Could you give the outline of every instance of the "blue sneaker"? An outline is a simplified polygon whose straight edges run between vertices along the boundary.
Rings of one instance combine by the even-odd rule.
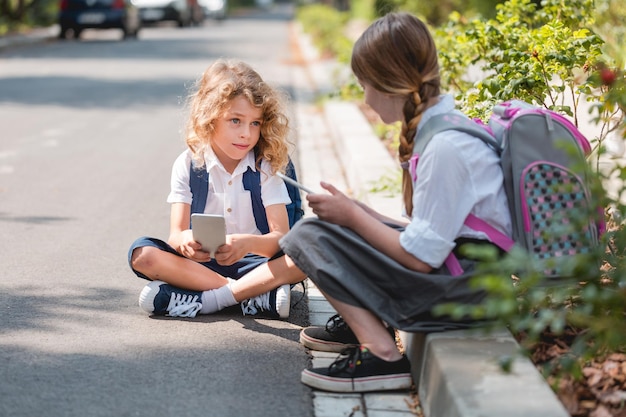
[[[158,315],[166,315],[172,317],[195,317],[202,307],[201,300],[202,292],[182,289],[172,286],[162,281],[152,281],[144,287],[139,297],[139,306],[145,311],[151,314]]]
[[[241,302],[242,311],[244,315],[260,315],[271,318],[289,318],[291,289],[290,285],[282,285],[282,286],[253,298],[248,299]]]

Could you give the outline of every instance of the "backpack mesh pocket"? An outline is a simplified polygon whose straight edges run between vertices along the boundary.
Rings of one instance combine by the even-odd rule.
[[[522,176],[521,190],[525,209],[524,218],[524,228],[532,255],[545,268],[544,273],[549,276],[558,276],[563,274],[559,265],[561,261],[569,257],[590,252],[593,237],[590,226],[584,219],[589,219],[590,208],[589,199],[582,181],[577,175],[559,165],[543,162],[539,162],[526,168]]]

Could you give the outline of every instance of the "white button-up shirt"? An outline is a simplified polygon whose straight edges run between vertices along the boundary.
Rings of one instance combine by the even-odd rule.
[[[226,233],[261,234],[256,225],[253,213],[250,192],[243,188],[243,175],[250,166],[255,170],[254,151],[249,152],[240,162],[232,174],[228,173],[213,152],[209,150],[205,156],[205,168],[209,174],[209,190],[204,213],[224,215],[226,222]],[[180,154],[173,165],[171,179],[171,190],[167,198],[167,203],[175,203],[179,202],[191,204],[192,196],[189,181],[191,158],[191,152],[187,150]],[[266,207],[276,204],[287,204],[291,202],[285,185],[282,179],[274,175],[268,175],[271,171],[269,163],[262,159],[261,166],[261,195],[264,206]]]

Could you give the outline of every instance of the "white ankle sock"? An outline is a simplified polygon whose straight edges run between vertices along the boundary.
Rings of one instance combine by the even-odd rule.
[[[211,314],[231,306],[238,304],[235,300],[229,285],[235,281],[229,278],[229,284],[216,289],[202,292],[201,303],[202,301],[202,309],[200,310],[200,314]]]

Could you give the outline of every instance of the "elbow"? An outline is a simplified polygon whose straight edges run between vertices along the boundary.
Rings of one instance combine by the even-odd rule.
[[[400,263],[405,267],[416,272],[425,273],[429,273],[434,269],[430,265],[424,262],[412,254],[407,251],[403,248],[402,249],[404,253],[402,259]]]
[[[414,271],[427,274],[431,272],[433,269],[431,266],[415,258],[414,257],[415,260],[410,267],[410,269],[414,270]]]

